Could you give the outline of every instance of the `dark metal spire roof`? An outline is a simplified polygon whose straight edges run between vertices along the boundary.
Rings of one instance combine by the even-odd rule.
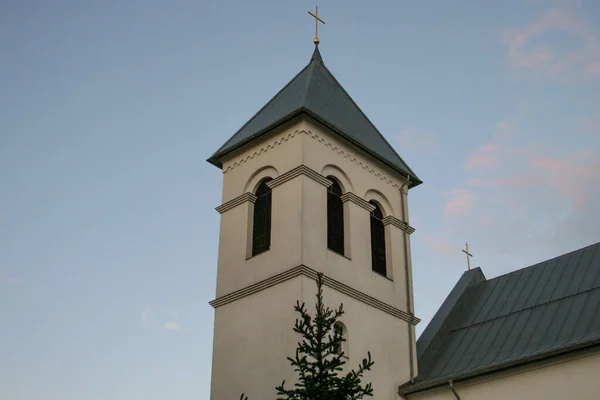
[[[389,167],[404,176],[410,175],[412,188],[422,183],[418,178],[356,104],[334,77],[324,64],[317,45],[309,64],[282,89],[236,133],[207,160],[211,163],[222,168],[222,158],[251,142],[283,123],[302,114],[310,116],[346,140],[350,142]]]
[[[403,385],[400,389],[402,393],[411,393],[445,383],[450,379],[455,381],[568,352],[579,349],[600,344],[600,242],[511,273],[487,281],[479,268],[465,272],[417,342],[419,375],[415,383]]]

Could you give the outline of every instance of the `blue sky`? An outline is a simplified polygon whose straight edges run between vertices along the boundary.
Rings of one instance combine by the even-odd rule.
[[[314,3],[273,1],[89,0],[24,1],[4,0],[0,2],[0,337],[0,397],[7,400],[60,399],[209,399],[213,312],[208,303],[214,296],[217,254],[221,172],[204,161],[311,59],[314,23],[307,13]],[[425,184],[410,192],[416,312],[421,319],[420,333],[467,264],[460,250],[468,239],[475,266],[480,264],[488,278],[600,241],[600,144],[600,3],[593,1],[509,0],[500,2],[384,1],[373,3],[326,0],[319,4],[320,14],[327,24],[320,29],[321,52],[327,66]]]

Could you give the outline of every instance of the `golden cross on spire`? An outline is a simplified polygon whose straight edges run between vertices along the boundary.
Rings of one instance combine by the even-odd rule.
[[[470,270],[470,257],[474,256],[470,253],[469,252],[468,243],[466,243],[466,250],[462,250],[462,252],[464,252],[466,254],[468,266],[468,270]]]
[[[316,32],[314,41],[313,41],[315,45],[317,45],[321,42],[320,41],[318,37],[318,23],[320,22],[323,24],[325,24],[325,22],[319,18],[318,13],[318,6],[316,6],[315,14],[314,14],[310,11],[307,12],[311,15],[311,16],[315,18],[315,26]]]

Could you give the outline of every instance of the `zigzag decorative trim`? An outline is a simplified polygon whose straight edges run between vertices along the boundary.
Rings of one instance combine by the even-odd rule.
[[[396,184],[390,179],[386,176],[379,172],[378,172],[372,167],[359,159],[352,154],[348,153],[343,149],[324,138],[319,137],[319,135],[310,131],[302,131],[310,137],[325,145],[326,147],[330,147],[331,149],[350,161],[358,165],[373,175],[378,177],[385,182],[399,189],[400,189],[400,185]]]
[[[331,181],[315,171],[304,165],[301,165],[291,170],[268,182],[267,183],[267,187],[274,188],[292,179],[301,175],[304,175],[327,187],[332,185]]]
[[[351,192],[344,193],[341,197],[342,202],[350,201],[356,204],[370,212],[372,212],[375,208],[376,207],[365,200],[355,194]]]
[[[406,223],[393,216],[386,216],[382,221],[384,225],[388,225],[390,224],[408,233],[408,234],[412,234],[415,230],[415,229]]]
[[[221,214],[248,201],[254,203],[256,200],[256,196],[249,192],[243,194],[217,207],[216,206],[216,211]]]
[[[291,269],[244,288],[218,298],[208,303],[215,308],[219,307],[253,294],[293,278],[303,275],[315,280],[318,272],[304,265],[300,265]],[[332,288],[353,298],[405,321],[415,325],[419,323],[420,319],[409,313],[398,309],[348,286],[336,280],[323,275],[323,283]]]
[[[223,170],[223,173],[227,173],[230,170],[237,167],[250,160],[284,143],[293,138],[298,134],[305,134],[321,143],[350,161],[358,165],[373,175],[378,177],[382,180],[396,188],[400,189],[400,185],[394,182],[388,177],[377,171],[372,167],[333,143],[325,138],[320,137],[319,135],[310,131],[301,130],[297,130],[289,133],[287,135],[279,137],[272,142],[266,144],[261,148],[256,150],[251,154],[245,156],[236,161]]]
[[[281,136],[270,143],[266,143],[262,148],[256,150],[251,154],[245,156],[236,161],[225,169],[224,168],[223,173],[226,173],[230,170],[235,168],[252,159],[257,156],[261,155],[269,150],[274,148],[295,137],[299,133],[307,133],[304,131],[297,130],[289,133],[285,136]]]

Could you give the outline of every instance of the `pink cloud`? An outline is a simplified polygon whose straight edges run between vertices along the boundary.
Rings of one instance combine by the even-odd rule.
[[[176,322],[170,321],[168,321],[163,324],[163,327],[165,330],[176,331],[180,330],[180,324]]]
[[[497,122],[495,126],[497,131],[506,131],[511,129],[513,125],[514,124],[510,121],[507,120],[503,121]]]
[[[593,157],[588,152],[582,152],[579,154],[563,159],[558,159],[546,157],[532,160],[531,165],[536,172],[541,172],[542,176],[541,179],[548,185],[560,192],[564,196],[572,200],[574,207],[581,208],[589,199],[589,195],[593,190],[600,189],[600,161]]]
[[[489,143],[482,146],[477,150],[468,158],[467,163],[467,168],[471,169],[484,167],[487,168],[495,166],[498,163],[501,149],[499,145]]]
[[[465,159],[466,175],[461,182],[446,194],[442,220],[445,232],[438,234],[442,237],[467,238],[472,241],[478,257],[490,264],[495,263],[501,268],[514,265],[506,270],[499,269],[496,274],[525,265],[523,260],[534,262],[554,256],[597,241],[600,236],[600,208],[595,204],[600,196],[600,149],[597,135],[582,135],[576,130],[582,127],[572,126],[567,135],[555,130],[544,135],[544,142],[535,143],[533,138],[543,135],[529,135],[522,127],[533,128],[539,119],[525,120],[527,112],[522,107],[511,117],[496,123],[494,133],[487,142],[474,149]],[[587,116],[584,122],[590,127],[600,130],[600,108]],[[433,250],[435,244],[431,238],[426,244]],[[546,130],[546,122],[541,117],[542,127]],[[565,146],[564,141],[570,139],[570,143]]]
[[[547,10],[540,14],[539,18],[524,28],[509,30],[504,33],[504,40],[507,45],[509,65],[515,71],[533,70],[537,75],[555,76],[567,73],[572,77],[577,77],[581,75],[600,76],[600,32],[594,31],[582,15],[576,2],[569,2]],[[546,39],[546,32],[557,31],[571,36],[577,39],[577,45],[567,51],[561,51],[557,45]],[[533,40],[540,44],[531,46]]]
[[[426,246],[430,248],[435,252],[440,253],[448,253],[453,251],[453,249],[449,242],[445,239],[442,239],[425,234],[421,237]]]
[[[444,215],[449,216],[461,215],[467,213],[472,209],[475,199],[475,194],[467,189],[457,188],[459,189],[454,189],[446,193],[446,195],[449,199],[446,204],[444,210]]]

